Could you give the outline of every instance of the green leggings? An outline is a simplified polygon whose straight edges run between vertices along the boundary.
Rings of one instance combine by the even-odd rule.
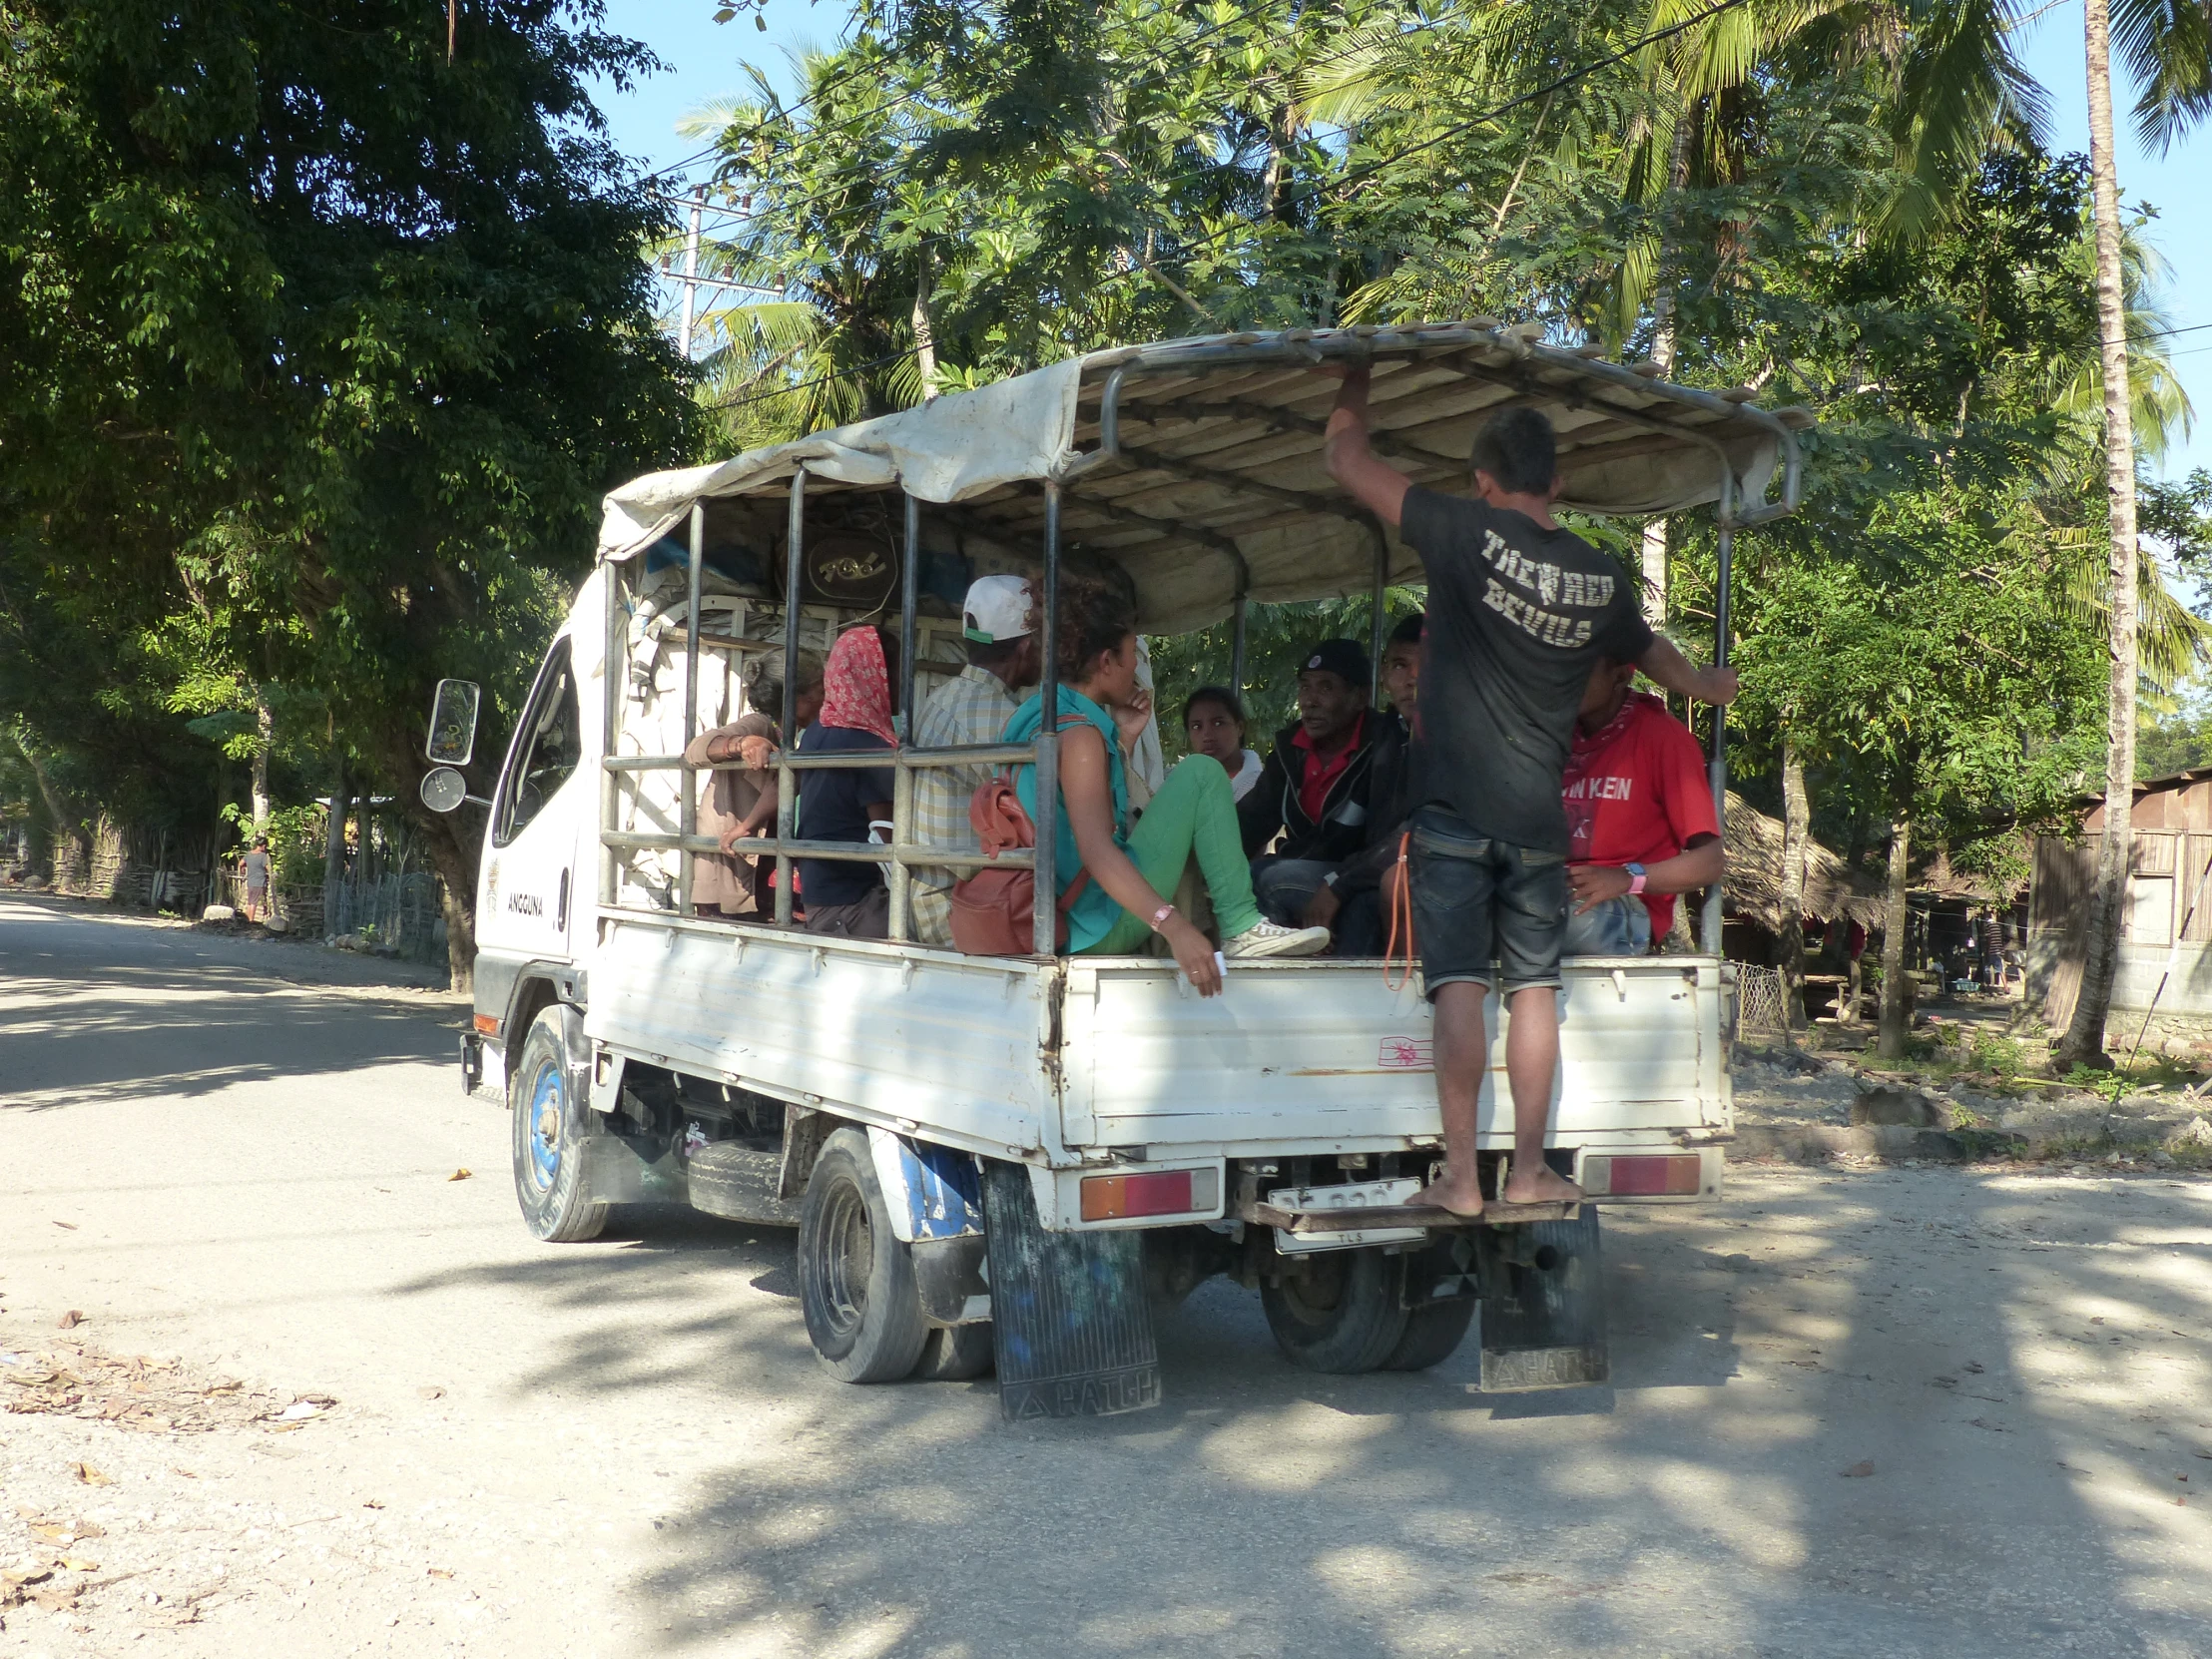
[[[1128,836],[1128,854],[1153,889],[1165,898],[1175,893],[1194,851],[1224,938],[1243,933],[1262,919],[1254,895],[1228,772],[1210,757],[1193,756],[1174,767]],[[1081,954],[1132,954],[1151,936],[1150,916],[1124,911],[1108,931]]]

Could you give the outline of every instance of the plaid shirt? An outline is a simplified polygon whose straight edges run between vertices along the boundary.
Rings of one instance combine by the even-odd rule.
[[[914,738],[915,747],[934,748],[996,744],[1019,703],[995,675],[971,665],[938,688],[921,707]],[[916,769],[913,808],[915,837],[919,843],[969,851],[981,850],[969,821],[969,805],[974,792],[993,777],[994,767],[971,766]],[[919,943],[949,948],[952,944],[949,922],[951,885],[967,872],[948,866],[914,866],[911,871],[910,903],[914,936]]]

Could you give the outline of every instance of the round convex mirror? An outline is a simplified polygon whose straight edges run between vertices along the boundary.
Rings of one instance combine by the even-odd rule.
[[[423,777],[420,787],[420,796],[425,806],[439,814],[451,813],[463,804],[467,795],[467,785],[461,773],[451,767],[442,767],[431,770]]]

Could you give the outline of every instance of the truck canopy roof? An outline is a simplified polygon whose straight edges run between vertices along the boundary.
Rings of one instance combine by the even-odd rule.
[[[953,537],[978,568],[1033,566],[1043,539],[1045,479],[1063,482],[1062,540],[1071,557],[1125,574],[1147,632],[1183,633],[1229,616],[1237,598],[1276,603],[1364,591],[1377,578],[1379,553],[1390,581],[1417,577],[1419,563],[1335,484],[1322,465],[1321,434],[1339,385],[1322,367],[1371,358],[1375,371],[1371,419],[1377,450],[1420,484],[1459,494],[1470,490],[1466,461],[1475,430],[1492,411],[1522,403],[1543,409],[1558,431],[1565,506],[1592,513],[1646,516],[1717,502],[1736,525],[1774,516],[1797,504],[1797,432],[1813,424],[1806,410],[1762,410],[1745,387],[1718,394],[1661,382],[1654,364],[1624,365],[1540,342],[1541,325],[1465,322],[1223,335],[1101,350],[975,390],[696,468],[648,474],[607,495],[598,553],[607,562],[637,557],[707,503],[710,545],[751,545],[765,555],[780,541],[791,476],[807,470],[809,520],[892,552],[897,520],[884,497],[901,489],[926,504],[926,532]]]

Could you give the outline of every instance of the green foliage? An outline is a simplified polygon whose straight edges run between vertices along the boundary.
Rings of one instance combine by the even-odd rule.
[[[2015,1039],[1987,1030],[1977,1030],[1971,1038],[1970,1047],[1971,1064],[1974,1070],[1990,1073],[2002,1080],[2019,1075],[2024,1068],[2024,1053],[2020,1043]]]
[[[0,11],[9,68],[0,85],[0,579],[27,664],[7,688],[53,746],[86,752],[103,800],[119,749],[147,759],[181,746],[197,759],[197,812],[212,812],[213,743],[236,750],[239,687],[314,688],[324,757],[349,748],[393,794],[411,799],[428,690],[442,672],[483,678],[510,700],[542,626],[548,578],[565,585],[586,569],[602,491],[632,474],[685,456],[690,422],[680,366],[654,329],[640,245],[667,230],[665,211],[612,149],[584,90],[592,76],[624,83],[653,60],[599,28],[596,3],[520,0],[464,10],[450,63],[442,14],[394,0],[367,0],[334,24],[322,9],[262,0],[218,7],[10,0]],[[446,827],[423,825],[444,846],[443,874],[464,891],[472,859]],[[85,730],[93,706],[124,727],[120,745]]]
[[[2069,1085],[2087,1090],[2115,1103],[2134,1086],[2135,1080],[2126,1072],[2118,1068],[2098,1069],[2085,1064],[2075,1064],[2062,1080]]]

